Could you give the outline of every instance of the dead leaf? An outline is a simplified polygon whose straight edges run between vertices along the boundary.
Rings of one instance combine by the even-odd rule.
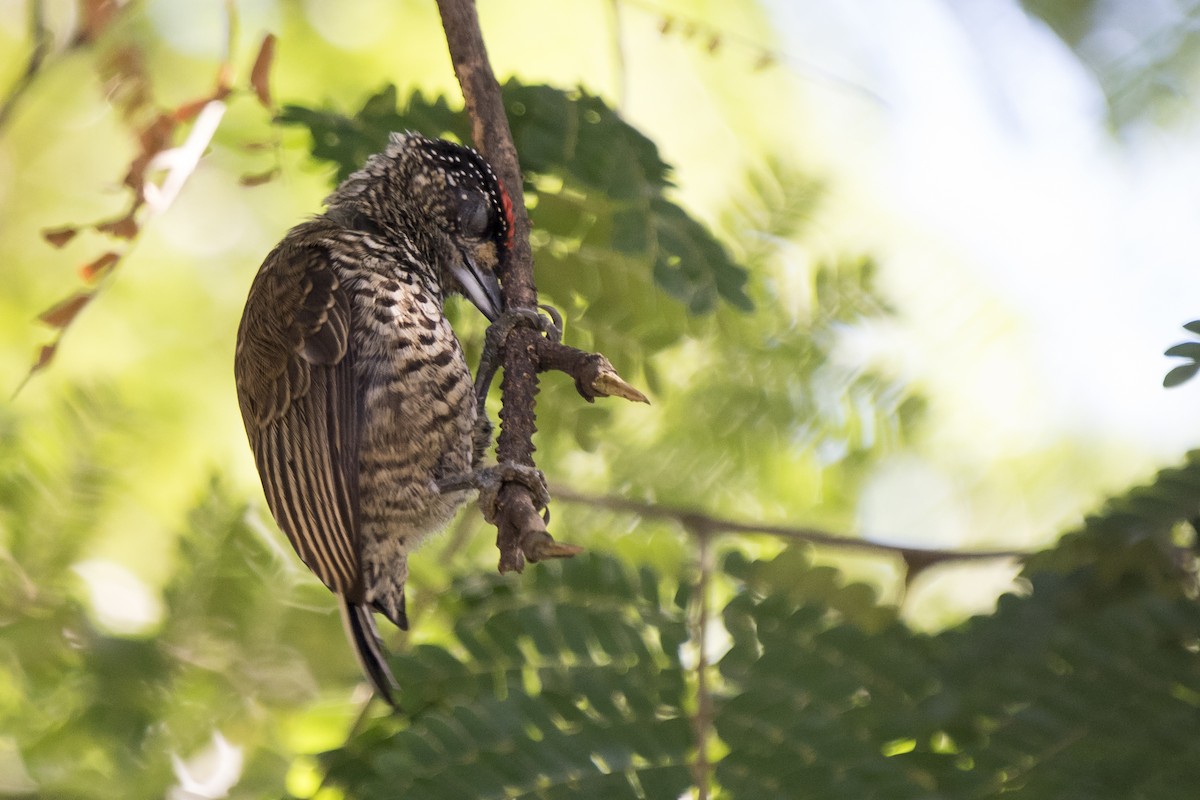
[[[274,54],[276,38],[274,34],[267,34],[264,38],[252,69],[250,77],[250,83],[262,105],[268,109],[272,109],[272,101],[269,84],[269,76]]]
[[[36,373],[48,365],[55,353],[58,345],[57,339],[56,341],[41,347],[35,360],[25,377],[21,381],[14,391],[12,397],[15,399]]]
[[[84,307],[89,303],[94,296],[92,292],[80,292],[58,303],[40,314],[38,319],[49,326],[60,329],[67,327]]]
[[[137,236],[140,229],[135,217],[134,209],[125,215],[96,225],[95,229],[99,232],[108,234],[117,238],[129,240]]]
[[[39,370],[46,366],[53,357],[57,349],[58,343],[56,340],[55,342],[45,345],[40,348],[38,356],[31,368],[30,374]]]
[[[269,182],[279,174],[279,168],[276,167],[262,173],[256,174],[243,175],[239,180],[240,185],[247,187],[251,187],[261,185]]]
[[[79,275],[86,281],[91,282],[101,277],[111,269],[120,259],[121,255],[110,250],[93,261],[79,267]]]
[[[60,228],[43,230],[42,235],[51,245],[57,248],[62,248],[74,238],[78,232],[78,228],[73,226],[65,226]]]

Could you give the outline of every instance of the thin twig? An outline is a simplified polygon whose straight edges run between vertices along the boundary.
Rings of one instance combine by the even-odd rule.
[[[912,547],[847,537],[807,526],[785,526],[743,522],[714,516],[699,511],[618,497],[585,494],[563,486],[556,486],[551,489],[555,497],[565,502],[601,508],[611,511],[634,514],[644,518],[668,520],[679,524],[689,531],[702,530],[719,533],[759,534],[794,540],[837,549],[852,550],[900,556],[911,570],[920,570],[937,563],[1002,559],[1023,559],[1029,556],[1028,552],[1013,550],[992,550],[962,551],[949,549]]]
[[[693,779],[696,789],[696,800],[709,800],[711,772],[708,750],[712,734],[714,714],[712,694],[708,682],[709,672],[707,635],[710,615],[710,585],[714,567],[712,540],[714,531],[704,525],[688,526],[698,545],[699,575],[692,604],[693,629],[692,634],[696,649],[696,667],[697,706],[693,722],[696,745],[696,756],[693,765]]]
[[[749,36],[722,30],[698,18],[681,15],[664,7],[653,0],[620,0],[620,2],[658,16],[663,20],[663,34],[668,33],[671,28],[679,27],[685,36],[699,34],[707,40],[710,52],[723,44],[731,42],[744,48],[756,57],[756,67],[761,68],[776,64],[785,64],[797,73],[816,81],[842,89],[863,97],[880,106],[889,105],[882,96],[868,87],[808,61],[798,58],[791,53],[767,47]]]
[[[0,104],[0,130],[7,124],[18,102],[40,71],[50,51],[51,38],[45,23],[44,5],[40,0],[31,0],[29,9],[30,17],[30,35],[34,46],[26,66]]]

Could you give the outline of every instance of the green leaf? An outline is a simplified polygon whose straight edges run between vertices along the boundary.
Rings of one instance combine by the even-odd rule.
[[[635,270],[653,276],[658,285],[695,315],[711,312],[720,299],[745,312],[754,307],[745,289],[749,273],[733,261],[724,245],[690,214],[665,195],[670,186],[670,168],[660,159],[656,146],[598,98],[580,90],[568,92],[546,86],[525,86],[513,80],[503,86],[503,97],[530,196],[531,217],[537,230],[551,234],[550,240],[535,238],[535,255],[540,265],[553,248],[558,280],[542,281],[549,294],[563,299],[576,289],[583,270],[597,271],[600,258],[609,262],[599,277],[619,285],[625,297],[634,297],[621,275]],[[390,132],[413,128],[434,136],[450,136],[466,142],[469,128],[464,113],[450,110],[443,97],[430,101],[415,93],[402,110],[397,110],[395,87],[388,86],[369,99],[353,118],[331,111],[287,106],[279,116],[280,123],[301,125],[311,130],[313,157],[335,162],[339,181],[361,166],[368,156],[384,148]],[[594,258],[586,252],[593,248],[604,253]],[[613,265],[612,253],[624,257]]]
[[[1195,376],[1200,367],[1200,363],[1193,363],[1179,366],[1172,369],[1164,376],[1163,385],[1166,388],[1171,388],[1177,386],[1186,382]]]
[[[445,612],[456,617],[454,650],[472,654],[466,659],[440,647],[424,646],[394,659],[403,707],[413,710],[411,718],[375,720],[361,735],[327,756],[330,780],[357,798],[426,797],[527,798],[590,797],[637,798],[648,785],[676,798],[689,786],[688,756],[692,744],[678,644],[686,638],[683,608],[659,603],[654,574],[634,574],[610,557],[583,556],[564,563],[541,565],[521,583],[477,576],[463,579],[444,596]],[[436,694],[421,683],[437,673],[445,678]]]
[[[1175,345],[1167,349],[1164,353],[1165,356],[1172,357],[1182,357],[1194,360],[1200,360],[1200,342],[1189,342]]]

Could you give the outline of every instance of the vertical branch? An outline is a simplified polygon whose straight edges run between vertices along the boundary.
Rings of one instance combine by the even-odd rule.
[[[693,524],[688,526],[698,545],[699,576],[691,604],[692,637],[696,648],[696,672],[697,704],[693,725],[696,747],[696,756],[692,768],[697,800],[707,800],[710,796],[711,770],[708,754],[712,732],[714,711],[711,690],[708,682],[710,667],[708,660],[708,630],[710,619],[710,587],[714,566],[713,547],[714,531],[705,525]]]
[[[501,277],[506,308],[534,308],[537,301],[529,236],[530,224],[523,196],[521,171],[497,81],[489,62],[473,0],[437,0],[454,70],[461,86],[472,129],[475,146],[489,162],[511,197],[514,229],[513,244]],[[510,333],[501,356],[503,365],[501,426],[496,455],[501,463],[533,467],[533,437],[536,430],[535,399],[538,389],[536,350],[539,335],[529,328],[517,327]],[[501,572],[521,570],[527,560],[572,554],[553,542],[536,510],[528,487],[508,482],[498,492],[496,507]]]
[[[532,257],[529,241],[530,224],[524,201],[522,177],[511,131],[503,105],[499,85],[489,63],[474,0],[437,0],[454,70],[462,90],[467,111],[472,123],[472,134],[475,146],[490,164],[510,194],[515,229],[511,254],[504,275],[504,300],[513,305],[530,308],[536,304],[537,297],[532,274]]]

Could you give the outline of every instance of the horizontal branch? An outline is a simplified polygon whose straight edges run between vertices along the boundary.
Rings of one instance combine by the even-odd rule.
[[[742,522],[714,516],[698,511],[618,497],[586,494],[561,486],[554,486],[551,493],[557,500],[640,516],[644,518],[665,520],[677,523],[690,533],[709,535],[723,533],[765,535],[805,542],[823,547],[898,556],[911,568],[921,569],[938,563],[989,560],[994,559],[1023,559],[1029,556],[1028,552],[1013,550],[988,550],[964,551],[940,548],[923,548],[889,544],[847,537],[806,526],[784,526]]]

